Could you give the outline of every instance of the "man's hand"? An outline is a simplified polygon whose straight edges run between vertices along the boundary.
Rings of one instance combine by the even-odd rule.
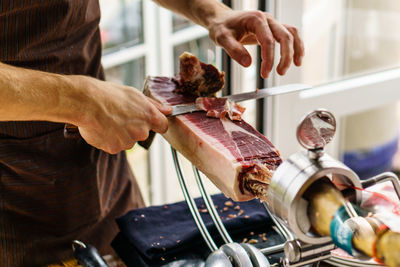
[[[168,127],[168,122],[166,116],[172,111],[171,107],[163,105],[145,96],[135,88],[103,81],[86,77],[76,76],[80,80],[79,85],[86,86],[88,94],[87,97],[88,101],[87,106],[86,115],[80,118],[76,123],[80,133],[87,143],[112,154],[128,149],[132,148],[137,141],[141,141],[147,139],[150,130],[160,133],[166,132]]]
[[[87,76],[77,75],[63,75],[15,67],[0,62],[0,121],[48,121],[72,124],[78,126],[81,136],[90,144],[109,153],[117,153],[122,150],[129,149],[138,141],[145,140],[148,136],[150,130],[161,133],[165,132],[168,127],[167,114],[171,113],[171,107],[163,105],[147,97],[133,87],[101,81]]]
[[[275,41],[280,44],[280,61],[277,67],[277,72],[281,75],[285,74],[291,63],[293,61],[296,66],[300,66],[304,55],[304,50],[303,43],[296,28],[291,26],[282,24],[278,22],[267,12],[255,11],[236,11],[231,9],[222,3],[216,0],[153,0],[157,3],[173,11],[182,15],[196,23],[203,26],[209,30],[209,36],[215,43],[223,48],[231,57],[242,65],[246,67],[251,64],[251,59],[248,52],[243,45],[248,44],[259,44],[261,47],[262,60],[261,73],[262,77],[267,78],[273,67],[274,61],[274,53]]]
[[[267,78],[273,67],[274,61],[274,54],[275,40],[280,44],[280,61],[277,67],[277,71],[280,75],[284,75],[293,61],[296,66],[300,66],[304,55],[304,50],[303,43],[296,28],[288,25],[281,24],[274,19],[269,13],[258,11],[239,11],[227,10],[211,22],[208,26],[210,37],[216,44],[224,48],[231,57],[242,65],[246,67],[251,64],[251,58],[248,52],[243,45],[246,44],[259,44],[261,47],[261,54],[262,58],[261,73],[262,77]]]

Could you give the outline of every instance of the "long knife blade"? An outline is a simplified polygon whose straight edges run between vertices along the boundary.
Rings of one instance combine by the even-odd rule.
[[[311,88],[309,85],[303,84],[291,84],[287,85],[261,89],[255,91],[231,95],[222,97],[222,98],[226,98],[235,102],[239,102],[248,100],[252,100],[278,95],[299,91]],[[193,103],[189,104],[176,105],[172,107],[172,113],[168,116],[174,116],[192,112],[199,111],[198,107]]]

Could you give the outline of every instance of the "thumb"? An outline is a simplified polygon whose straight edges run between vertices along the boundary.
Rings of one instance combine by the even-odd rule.
[[[150,102],[162,113],[165,115],[168,115],[172,113],[172,107],[168,105],[163,104],[151,98],[147,97]]]

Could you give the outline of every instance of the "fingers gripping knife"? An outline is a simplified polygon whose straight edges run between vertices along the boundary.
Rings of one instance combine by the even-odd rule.
[[[298,126],[297,131],[297,138],[300,144],[308,150],[296,153],[291,156],[278,167],[273,176],[267,194],[269,202],[264,205],[282,235],[287,241],[283,244],[258,250],[249,244],[239,244],[233,242],[222,223],[215,208],[211,198],[205,190],[199,171],[193,166],[195,176],[199,189],[215,225],[226,244],[218,248],[208,232],[192,198],[189,193],[176,150],[172,149],[174,161],[181,187],[190,210],[201,233],[208,246],[212,252],[206,262],[206,267],[223,266],[270,266],[266,256],[284,250],[285,257],[283,262],[283,266],[302,266],[327,259],[331,256],[330,251],[336,248],[330,237],[323,237],[312,234],[311,225],[307,213],[308,201],[302,196],[310,186],[317,181],[328,178],[334,180],[335,184],[348,185],[342,192],[348,196],[347,203],[350,214],[357,215],[349,202],[359,205],[361,201],[361,191],[350,188],[365,188],[384,181],[391,181],[399,198],[400,198],[400,186],[397,176],[392,173],[383,173],[362,182],[354,172],[343,164],[324,153],[324,148],[333,138],[336,128],[335,117],[328,111],[320,109],[312,112],[305,116]]]

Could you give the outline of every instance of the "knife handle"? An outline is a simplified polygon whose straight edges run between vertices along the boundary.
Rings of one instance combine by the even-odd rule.
[[[152,143],[154,139],[156,133],[154,131],[150,130],[149,135],[147,139],[142,141],[138,141],[138,144],[147,150],[148,150]]]
[[[106,262],[100,255],[98,251],[95,247],[91,245],[87,245],[81,241],[77,240],[74,240],[72,245],[73,251],[73,253],[79,264],[80,264],[84,267],[109,267],[109,266]]]
[[[81,138],[78,127],[74,125],[70,124],[65,124],[64,129],[64,137],[67,139],[76,139]],[[137,143],[141,146],[146,149],[149,149],[154,139],[156,133],[154,131],[150,131],[147,139],[142,141],[138,141]]]
[[[68,139],[77,139],[81,137],[78,127],[74,125],[68,123],[64,125],[64,137]]]

